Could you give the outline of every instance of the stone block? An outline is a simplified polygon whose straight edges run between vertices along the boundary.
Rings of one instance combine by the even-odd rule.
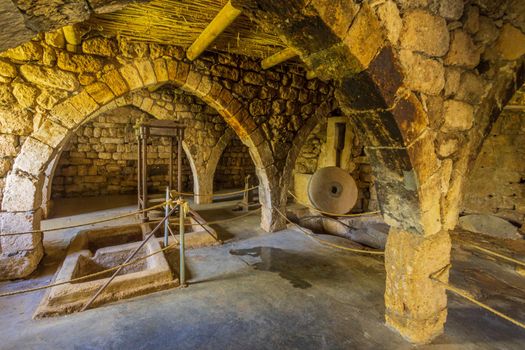
[[[78,90],[79,84],[75,76],[71,73],[45,67],[33,65],[22,65],[20,68],[21,75],[30,82],[42,86],[70,91]]]
[[[100,58],[93,56],[82,54],[72,54],[65,52],[59,52],[57,63],[58,67],[66,71],[69,71],[77,73],[96,73],[101,71],[104,65],[104,61]]]
[[[433,15],[423,10],[414,10],[406,13],[403,19],[403,28],[400,39],[400,44],[402,48],[424,53],[430,56],[441,57],[445,55],[448,51],[450,38],[445,19],[441,17]]]
[[[144,59],[140,60],[135,60],[135,65],[145,86],[148,86],[153,85],[157,83],[157,80],[153,66],[150,60],[148,59]]]
[[[447,314],[447,297],[444,287],[430,279],[430,275],[447,267],[450,262],[451,241],[447,232],[443,232],[427,237],[405,231],[392,227],[388,236],[385,254],[385,266],[387,275],[385,292],[386,320],[387,325],[397,330],[400,334],[411,342],[420,344],[429,342],[442,333]],[[439,277],[443,282],[448,282],[448,269]]]
[[[8,78],[13,78],[17,76],[17,71],[15,66],[10,63],[6,61],[0,60],[0,76]]]
[[[478,214],[471,214],[459,218],[459,225],[462,229],[473,232],[483,234],[502,239],[512,239],[521,240],[522,236],[518,231],[518,227],[515,226],[508,221],[494,215]]]
[[[0,54],[1,57],[6,57],[16,61],[37,61],[41,59],[43,51],[41,45],[33,41],[29,41],[17,47],[8,50]]]
[[[97,110],[99,106],[93,98],[88,94],[86,90],[85,90],[70,98],[69,100],[71,104],[79,113],[77,120],[81,121]]]
[[[516,60],[525,54],[525,34],[515,27],[507,23],[502,28],[496,44],[498,51],[503,59],[508,60]]]
[[[448,100],[444,102],[444,122],[441,128],[442,132],[449,132],[464,131],[468,130],[472,127],[474,120],[474,111],[472,106],[466,103],[460,101],[452,100]]]
[[[346,35],[343,40],[343,41],[349,48],[352,54],[360,63],[363,67],[368,67],[368,66],[372,60],[384,45],[385,37],[383,30],[378,19],[368,4],[363,4]]]
[[[451,39],[450,49],[444,59],[444,63],[447,65],[464,67],[472,69],[478,65],[480,61],[480,50],[474,43],[471,36],[464,30],[459,29],[452,32]]]
[[[42,142],[31,137],[28,137],[25,141],[21,148],[21,150],[15,161],[14,166],[14,170],[21,170],[36,177],[38,177],[45,169],[54,151],[50,146]]]
[[[177,78],[177,76],[178,62],[174,60],[170,59],[165,59],[168,75],[168,79],[173,82],[178,81],[176,78]]]
[[[424,56],[408,50],[401,50],[399,56],[400,62],[404,69],[405,82],[406,86],[415,91],[422,92],[431,95],[436,95],[440,93],[445,84],[445,77],[443,64],[437,60],[427,58]]]
[[[85,87],[85,91],[100,105],[104,105],[106,104],[115,98],[115,96],[111,89],[105,83],[101,82],[96,82]]]
[[[42,203],[41,198],[41,186],[44,179],[31,179],[26,176],[21,175],[17,173],[12,173],[7,176],[4,191],[4,196],[2,202],[2,210],[14,212],[23,211],[32,211],[38,209]]]
[[[448,20],[456,20],[460,19],[463,13],[463,0],[441,0],[439,3],[439,14]]]
[[[37,267],[44,254],[43,246],[41,243],[36,249],[21,251],[15,254],[0,254],[0,280],[5,280],[19,278],[24,278],[30,275]]]
[[[0,134],[0,154],[4,157],[15,157],[18,153],[17,148],[19,143],[17,135]]]
[[[40,229],[40,224],[42,213],[41,209],[37,209],[39,210],[27,212],[7,213],[6,212],[0,213],[0,230],[3,234],[8,233],[12,233],[27,232]],[[36,248],[41,244],[42,238],[42,232],[35,232],[37,233],[32,233],[10,236],[2,236],[0,239],[0,245],[2,248],[2,254],[15,253],[25,250],[31,250]]]
[[[62,30],[63,29],[59,29],[54,31],[45,33],[45,42],[49,45],[58,48],[62,49],[64,48],[66,43],[65,40],[64,34]]]
[[[376,12],[379,18],[381,23],[385,29],[388,40],[393,44],[391,45],[396,45],[399,39],[403,24],[403,22],[400,16],[399,10],[395,2],[391,0],[388,0],[376,7]]]
[[[96,55],[101,56],[112,57],[116,56],[118,50],[116,44],[113,40],[105,38],[99,37],[95,37],[87,39],[82,42],[82,50],[84,53]]]
[[[28,108],[33,106],[35,102],[37,94],[38,94],[38,90],[30,85],[25,84],[21,83],[13,83],[13,94],[18,102],[22,108]]]
[[[144,87],[144,85],[136,68],[129,64],[120,68],[119,71],[129,87],[130,90],[140,89],[140,88]],[[110,87],[112,86],[108,84]]]
[[[167,67],[166,66],[166,62],[163,58],[159,58],[155,60],[154,60],[153,64],[155,73],[157,80],[157,82],[164,82],[169,80]]]
[[[123,78],[117,70],[111,70],[104,75],[99,79],[108,85],[108,86],[116,96],[120,96],[129,91],[128,86]]]

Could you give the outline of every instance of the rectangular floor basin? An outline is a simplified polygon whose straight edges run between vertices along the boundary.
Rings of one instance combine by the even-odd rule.
[[[68,248],[67,256],[57,274],[54,283],[72,280],[85,277],[97,273],[97,275],[82,280],[53,287],[49,289],[34,315],[35,318],[64,314],[79,311],[84,305],[110,277],[114,271],[105,272],[100,275],[100,272],[114,267],[124,263],[129,254],[141,244],[142,232],[140,225],[130,225],[113,228],[83,231],[77,235]],[[152,238],[140,249],[134,259],[143,258],[136,263],[123,268],[119,274],[99,296],[91,307],[95,307],[107,303],[131,297],[178,286],[178,279],[174,277],[163,252],[148,256],[161,249],[160,240]]]

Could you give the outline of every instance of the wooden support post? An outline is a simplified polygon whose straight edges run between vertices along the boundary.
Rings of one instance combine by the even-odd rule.
[[[168,178],[169,176],[168,186],[170,190],[173,189],[173,137],[170,137],[169,148],[169,154],[170,152],[169,161],[169,171]]]
[[[261,62],[261,65],[263,69],[268,69],[272,67],[288,60],[297,56],[298,55],[296,51],[290,48],[283,49],[285,50],[280,51],[269,57],[268,57]]]
[[[201,53],[205,51],[208,46],[237,18],[240,14],[242,10],[236,9],[229,1],[203,31],[195,41],[188,49],[186,55],[188,59],[192,61],[199,57]]]

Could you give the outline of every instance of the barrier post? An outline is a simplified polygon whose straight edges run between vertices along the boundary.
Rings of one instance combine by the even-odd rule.
[[[169,216],[168,218],[169,213],[170,205],[169,207],[170,195],[170,187],[166,187],[166,191],[165,202],[166,200],[165,207],[165,215],[166,219],[164,223],[164,245],[166,248],[169,244],[168,240],[169,236]]]
[[[179,234],[180,256],[180,268],[179,266],[180,274],[180,283],[181,287],[186,287],[185,272],[185,240],[184,236],[185,230],[184,226],[185,220],[185,215],[184,200],[180,198],[179,211]]]

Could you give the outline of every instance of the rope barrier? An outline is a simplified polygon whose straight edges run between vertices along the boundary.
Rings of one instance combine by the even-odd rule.
[[[249,216],[262,210],[259,208],[257,209],[242,215],[233,217],[231,218],[219,220],[214,221],[206,222],[206,225],[221,224],[221,223],[233,221],[241,218]],[[203,226],[199,223],[185,223],[185,226]],[[162,221],[162,219],[159,219],[150,221],[148,222],[152,223]],[[170,223],[175,224],[179,224],[178,220],[174,221],[170,221]]]
[[[54,228],[49,229],[45,229],[26,231],[11,233],[1,233],[0,237],[5,236],[13,236],[17,235],[30,234],[42,232],[49,232],[80,227],[83,226],[92,225],[96,224],[115,220],[142,213],[150,211],[164,206],[167,202],[163,202],[163,203],[141,210],[136,211],[116,216],[109,218],[102,219],[90,222],[72,225]]]
[[[297,203],[302,205],[306,207],[319,213],[331,216],[344,217],[357,217],[380,213],[380,211],[374,211],[362,213],[350,214],[340,214],[323,211],[316,208],[308,204],[300,202],[300,200],[290,191],[287,192],[295,199]]]
[[[525,323],[519,321],[506,315],[501,312],[496,310],[489,306],[477,300],[473,297],[466,291],[462,289],[453,286],[447,283],[440,280],[439,278],[450,266],[449,264],[442,269],[430,275],[429,278],[435,282],[440,284],[446,289],[462,297],[480,307],[508,321],[521,328],[525,329]]]
[[[301,232],[323,245],[339,249],[356,253],[360,253],[374,255],[384,255],[384,251],[372,250],[359,249],[355,248],[351,248],[343,246],[323,240],[319,238],[314,234],[305,230],[299,225],[293,222],[289,219],[278,209],[274,208],[278,214],[284,218],[287,222],[297,227]]]
[[[231,195],[238,194],[250,191],[259,187],[258,185],[247,189],[230,192],[222,193],[202,194],[185,192],[171,191],[171,193],[175,195],[192,196],[205,196],[209,197],[218,196],[226,196]]]
[[[117,269],[126,267],[135,264],[140,261],[144,260],[152,256],[170,249],[176,247],[178,244],[178,242],[169,245],[163,248],[141,257],[124,264],[118,265],[114,267],[94,273],[80,277],[71,279],[69,280],[32,288],[4,293],[0,294],[0,298],[4,297],[33,292],[58,286],[66,284],[78,282],[95,277],[117,270]]]
[[[464,241],[459,239],[458,241],[463,245],[480,251],[485,253],[502,259],[516,264],[525,267],[525,262],[506,256],[489,249],[485,248],[484,248],[473,243]]]

